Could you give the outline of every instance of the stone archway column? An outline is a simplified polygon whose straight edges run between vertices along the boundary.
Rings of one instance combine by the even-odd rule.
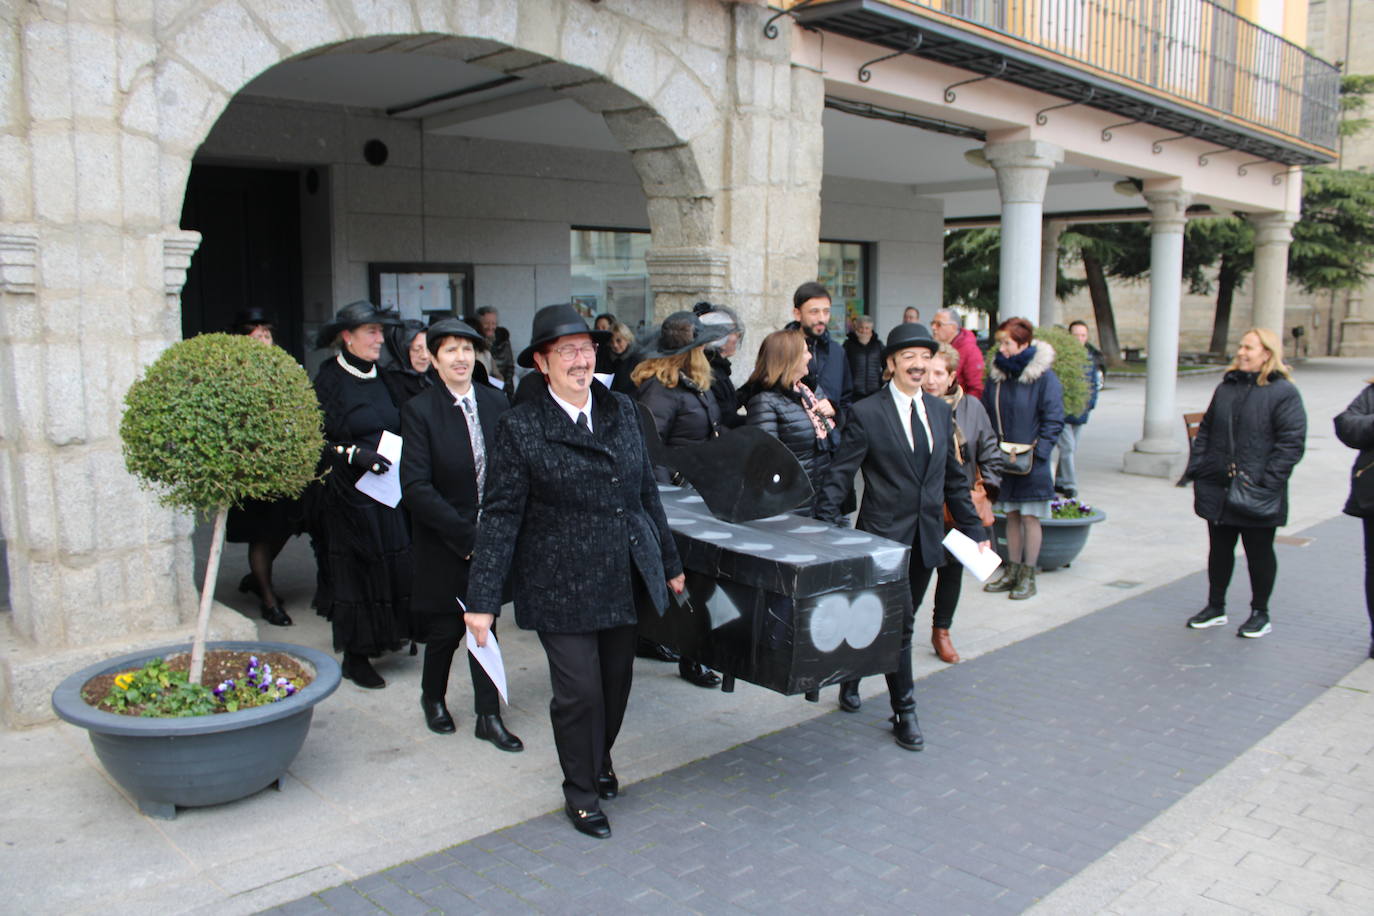
[[[1056,294],[1059,263],[1059,241],[1068,224],[1055,220],[1049,220],[1044,223],[1042,231],[1041,251],[1039,316],[1036,325],[1048,324],[1052,325],[1062,323]]]
[[[1039,325],[1045,320],[1041,312],[1041,276],[1043,204],[1049,172],[1063,160],[1064,150],[1044,141],[1018,140],[987,143],[983,149],[984,156],[995,171],[1001,206],[1001,235],[999,289],[999,318],[1025,317]]]
[[[1183,256],[1183,234],[1190,195],[1177,187],[1154,189],[1147,187],[1143,194],[1151,210],[1151,247],[1146,398],[1142,437],[1124,457],[1124,470],[1128,473],[1169,478],[1178,473],[1185,457],[1178,438],[1182,425],[1177,410],[1177,376]]]
[[[1297,221],[1297,215],[1285,212],[1251,214],[1248,218],[1255,228],[1252,321],[1253,326],[1267,328],[1276,332],[1282,344],[1285,338],[1284,318],[1287,287],[1288,258],[1293,226]]]

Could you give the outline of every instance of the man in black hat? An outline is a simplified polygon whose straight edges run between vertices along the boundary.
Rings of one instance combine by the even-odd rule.
[[[911,655],[915,613],[921,604],[934,568],[943,563],[943,510],[947,504],[958,528],[986,550],[990,546],[971,500],[966,480],[958,467],[952,411],[942,400],[921,391],[926,365],[939,347],[923,324],[904,322],[891,330],[882,354],[890,384],[852,406],[843,435],[818,498],[816,517],[842,525],[841,505],[857,470],[863,473],[865,490],[857,521],[857,528],[911,546],[909,573],[912,603],[904,615],[901,648],[896,671],[887,677],[896,744],[914,752],[924,745],[917,718]],[[841,684],[840,709],[851,713],[861,708],[857,679]]]

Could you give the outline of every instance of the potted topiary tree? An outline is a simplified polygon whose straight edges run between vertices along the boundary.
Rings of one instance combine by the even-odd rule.
[[[1105,519],[1105,513],[1101,510],[1081,503],[1074,499],[1056,499],[1051,503],[1052,517],[1042,521],[1043,542],[1037,563],[1039,569],[1048,571],[1069,565],[1084,547],[1092,525]],[[1090,394],[1086,374],[1090,359],[1087,349],[1065,329],[1041,325],[1034,330],[1035,339],[1047,342],[1055,351],[1054,370],[1061,384],[1064,415],[1071,416],[1081,415],[1087,406]],[[995,512],[994,546],[1006,558],[1006,528],[1004,515]],[[997,350],[994,346],[987,355],[987,363],[990,367]]]
[[[176,807],[216,804],[243,797],[277,782],[300,750],[316,704],[338,688],[339,663],[329,653],[284,643],[219,643],[206,645],[228,509],[246,499],[297,498],[313,477],[323,445],[320,410],[306,374],[285,351],[244,336],[208,333],[169,347],[128,390],[120,431],[127,469],[166,504],[213,518],[213,532],[194,636],[185,668],[168,656],[186,654],[187,646],[160,647],[93,665],[68,677],[53,693],[53,709],[65,720],[86,728],[102,764],[150,815],[173,818]]]

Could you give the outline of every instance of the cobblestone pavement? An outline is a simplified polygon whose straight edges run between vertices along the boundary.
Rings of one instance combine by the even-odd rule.
[[[634,784],[606,806],[615,834],[608,842],[575,834],[559,810],[270,910],[274,913],[671,912],[1021,912],[1059,890],[1060,911],[1370,912],[1371,799],[1369,705],[1351,723],[1350,739],[1331,743],[1315,765],[1260,750],[1277,762],[1263,781],[1212,799],[1205,824],[1191,822],[1189,799],[1238,771],[1274,732],[1367,659],[1368,641],[1359,583],[1362,563],[1357,522],[1339,517],[1303,532],[1308,546],[1280,546],[1273,635],[1254,641],[1234,637],[1248,594],[1242,560],[1232,587],[1232,625],[1198,632],[1183,626],[1206,594],[1203,574],[1189,576],[921,680],[917,686],[927,750],[912,755],[891,743],[882,696],[867,700],[860,714],[830,713]],[[1121,856],[1172,816],[1190,821],[1177,848],[1155,843],[1155,855]]]

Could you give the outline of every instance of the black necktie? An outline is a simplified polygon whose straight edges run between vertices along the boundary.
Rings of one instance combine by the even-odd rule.
[[[590,424],[586,412],[579,412],[577,418],[576,422],[578,426],[589,433],[590,433]]]
[[[930,454],[929,445],[924,427],[919,416],[916,403],[913,398],[910,415],[910,425],[912,436],[914,454],[918,470],[923,475],[927,467]]]

